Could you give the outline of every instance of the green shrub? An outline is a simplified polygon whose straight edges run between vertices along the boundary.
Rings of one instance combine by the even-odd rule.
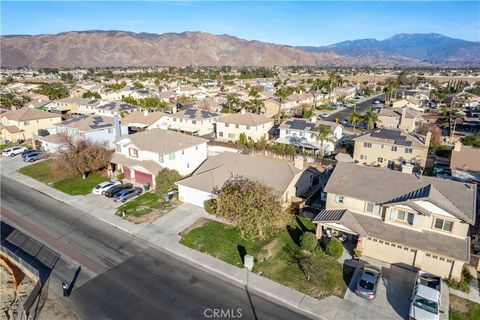
[[[318,241],[315,235],[316,234],[314,234],[310,232],[305,232],[301,237],[301,249],[309,252],[313,252],[317,246]]]
[[[362,256],[362,250],[360,249],[355,248],[354,251],[354,257],[358,259]]]
[[[166,193],[171,191],[175,185],[175,181],[176,182],[181,179],[181,176],[176,170],[164,169],[158,173],[156,179],[156,181],[157,191],[162,194]]]
[[[122,181],[125,177],[124,173],[119,173],[118,175],[117,173],[116,179],[121,181],[121,179]]]
[[[206,212],[213,215],[216,214],[216,208],[215,210],[216,204],[216,199],[209,199],[204,202],[204,208]]]
[[[457,290],[467,293],[471,292],[470,291],[469,285],[465,280],[461,279],[463,280],[448,279],[447,282],[448,286],[452,288],[453,289]]]
[[[341,242],[337,239],[336,238],[332,238],[327,244],[326,246],[325,253],[330,256],[337,258],[339,258],[342,256],[343,252],[343,246]]]

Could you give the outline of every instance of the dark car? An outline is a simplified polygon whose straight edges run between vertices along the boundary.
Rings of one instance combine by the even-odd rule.
[[[372,265],[367,264],[363,266],[362,273],[357,284],[356,294],[365,299],[371,300],[375,299],[379,281],[381,277],[381,272],[379,268]]]
[[[23,152],[21,154],[22,159],[24,159],[27,155],[38,152],[38,150],[31,149],[27,149],[29,150],[26,150]]]
[[[42,152],[36,152],[32,153],[29,153],[29,154],[25,156],[23,160],[26,162],[34,162],[38,160],[43,159],[46,157],[46,154]]]
[[[120,185],[111,187],[111,188],[105,191],[105,196],[109,198],[111,198],[115,196],[115,194],[123,190],[130,189],[134,186],[130,183]]]
[[[138,187],[133,187],[135,188],[126,189],[119,192],[114,195],[113,200],[115,202],[125,202],[130,199],[136,196],[141,194],[143,190],[142,189]]]

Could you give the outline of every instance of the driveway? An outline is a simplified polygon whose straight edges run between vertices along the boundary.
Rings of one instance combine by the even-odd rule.
[[[352,312],[356,310],[355,318],[376,319],[404,319],[408,318],[409,304],[409,299],[412,293],[416,274],[416,270],[411,266],[400,264],[395,264],[391,265],[379,262],[373,263],[381,268],[382,275],[377,292],[376,300],[369,301],[356,295],[354,291],[359,278],[361,274],[361,268],[357,267],[344,297],[345,306],[341,306],[339,312]],[[363,266],[367,262],[362,260],[358,264]],[[353,302],[357,307],[347,302]]]

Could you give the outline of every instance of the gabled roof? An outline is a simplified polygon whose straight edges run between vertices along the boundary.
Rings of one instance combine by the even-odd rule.
[[[52,118],[59,118],[60,115],[36,109],[28,108],[24,107],[16,110],[11,110],[6,112],[2,114],[2,117],[6,117],[8,120],[17,121],[23,121],[36,120]]]
[[[275,159],[269,159],[261,157],[244,155],[236,153],[226,152],[209,158],[194,172],[192,176],[176,183],[178,184],[201,190],[207,192],[211,192],[217,188],[221,188],[226,181],[232,177],[237,176],[242,176],[255,179],[261,181],[281,194],[283,194],[297,174],[301,172],[298,168],[287,162]]]
[[[273,119],[270,118],[265,116],[252,113],[248,112],[243,113],[243,115],[241,112],[235,114],[224,116],[217,120],[217,122],[244,125],[256,126],[267,123],[272,123],[273,126]]]
[[[211,112],[206,110],[200,109],[191,108],[171,114],[168,115],[168,117],[175,118],[182,118],[198,120],[206,120],[215,118],[220,116],[220,114],[215,112]]]
[[[8,131],[10,133],[18,133],[22,132],[22,130],[16,126],[12,125],[11,126],[5,125],[1,125],[0,123],[0,130],[4,129]]]
[[[325,192],[341,195],[379,204],[390,204],[418,200],[427,200],[467,223],[474,224],[476,207],[476,185],[431,177],[412,174],[378,168],[339,162],[336,166],[325,188]]]
[[[88,131],[111,127],[114,125],[112,117],[94,116],[88,116],[85,115],[69,119],[56,124],[56,126],[60,127],[73,128],[79,131],[86,132]]]
[[[451,157],[450,168],[453,170],[458,170],[470,172],[480,172],[480,148],[478,148],[462,145],[460,151],[455,151],[455,149],[452,150]]]
[[[421,148],[426,148],[425,142],[425,138],[416,134],[403,131],[399,129],[391,129],[381,128],[379,129],[374,129],[353,139],[355,141],[360,141],[376,143],[381,143],[400,146],[404,147]]]
[[[133,111],[127,115],[122,119],[122,123],[129,124],[129,123],[144,124],[145,126],[149,126],[153,124],[160,119],[166,115],[165,113],[161,112],[150,112],[146,114],[142,111]]]

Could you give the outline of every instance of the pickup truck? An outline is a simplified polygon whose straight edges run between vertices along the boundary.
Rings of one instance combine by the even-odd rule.
[[[441,291],[442,281],[441,277],[419,270],[416,277],[409,313],[409,320],[440,320],[440,313],[444,312],[440,310],[441,302]]]

